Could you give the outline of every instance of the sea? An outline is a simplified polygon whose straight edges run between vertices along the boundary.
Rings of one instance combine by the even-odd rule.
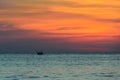
[[[120,54],[91,54],[73,54],[75,53],[70,54],[66,53],[60,54],[47,54],[41,55],[25,53],[26,54],[8,53],[1,53],[0,56],[0,80],[120,80]]]

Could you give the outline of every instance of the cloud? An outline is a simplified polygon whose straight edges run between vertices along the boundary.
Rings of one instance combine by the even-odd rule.
[[[120,8],[120,6],[110,5],[106,4],[108,3],[104,4],[91,4],[93,3],[89,4],[91,3],[87,4],[87,3],[83,5],[81,1],[81,4],[79,0],[79,2],[75,1],[71,1],[61,0],[33,0],[35,1],[31,0],[26,0],[22,1],[18,0],[1,0],[0,4],[2,4],[0,5],[4,7],[8,6],[10,6],[6,8],[8,8],[12,6],[13,4],[13,6],[17,6],[21,5],[26,4],[27,7],[28,4],[33,5],[39,5],[37,4],[42,5],[46,5],[44,6],[49,5],[49,6],[52,5],[57,5],[69,7],[83,7],[81,8],[88,7],[96,7],[105,8],[103,7],[107,8],[105,7],[110,8]]]
[[[113,52],[117,51],[115,52],[120,52],[120,36],[116,36],[115,40],[113,41],[111,46],[110,47],[112,51],[113,49]]]
[[[0,36],[8,36],[12,35],[10,36],[16,35],[16,36],[20,34],[23,35],[21,34],[31,33],[33,31],[31,30],[26,30],[18,29],[14,24],[5,22],[0,22]]]
[[[31,8],[31,6],[37,6],[35,5],[39,6],[40,9],[40,5],[44,5],[44,8],[46,6],[47,7],[51,7],[49,6],[54,5],[67,6],[72,6],[73,3],[68,1],[54,0],[33,0],[35,1],[31,0],[26,0],[22,1],[16,0],[1,0],[0,3],[0,9],[18,9],[16,8],[21,9],[19,8],[23,9],[27,8],[25,7]],[[16,6],[16,4],[17,4],[17,5]]]
[[[1,35],[6,36],[11,38],[11,40],[8,39],[8,40],[1,41],[0,44],[3,47],[0,47],[1,51],[24,51],[22,52],[27,51],[33,51],[34,49],[34,48],[38,50],[40,49],[38,48],[43,48],[43,50],[48,51],[56,51],[60,52],[69,51],[92,51],[90,50],[95,51],[118,51],[119,49],[120,44],[119,41],[119,36],[115,36],[116,40],[114,41],[107,39],[109,40],[97,40],[93,42],[91,41],[89,41],[89,37],[93,38],[93,40],[97,38],[96,37],[98,38],[98,36],[93,36],[89,34],[82,34],[78,33],[80,34],[75,33],[77,34],[70,33],[55,33],[45,32],[39,31],[38,34],[35,34],[41,36],[38,38],[37,39],[34,35],[32,38],[32,36],[31,33],[35,33],[35,31],[32,32],[33,31],[27,30],[23,30],[16,28],[16,26],[14,24],[5,22],[0,22],[0,38],[1,36]],[[21,35],[23,36],[25,37],[21,38],[17,38],[19,39],[13,38],[11,37],[14,36],[14,35],[19,37]],[[69,36],[75,36],[77,35],[77,38],[81,39],[78,41],[80,42],[76,42],[78,40],[74,37],[70,37],[70,39]],[[75,39],[75,44],[74,42],[70,42],[68,41],[72,38],[73,38]],[[70,27],[68,28],[64,28],[64,26],[61,30],[71,29]],[[29,34],[31,35],[29,38],[23,35]],[[46,35],[50,37],[43,38],[42,36],[44,36]],[[60,37],[58,36],[63,36],[67,35],[68,37]],[[55,36],[54,35],[59,37],[54,38],[51,36]],[[83,38],[86,38],[86,40],[88,36],[88,40],[87,41]],[[101,36],[99,37],[103,37],[105,36]],[[108,37],[110,37],[109,35]]]
[[[86,1],[82,1],[86,3],[85,4],[79,3],[75,0],[75,2],[72,2],[72,0],[21,0],[1,0],[0,3],[0,16],[2,21],[0,23],[0,44],[3,44],[6,48],[8,45],[9,49],[13,43],[15,48],[19,45],[18,49],[32,46],[37,47],[39,50],[39,47],[44,47],[48,49],[51,48],[54,50],[54,48],[65,50],[72,50],[74,46],[74,50],[84,50],[88,48],[95,49],[101,49],[105,48],[112,51],[114,48],[114,50],[119,49],[120,44],[119,41],[120,38],[116,38],[119,36],[119,31],[117,34],[116,28],[111,27],[112,25],[107,24],[109,23],[120,23],[120,19],[118,18],[113,18],[115,14],[116,16],[114,17],[120,17],[117,14],[120,7],[119,5],[109,4],[106,3],[102,4],[91,4],[92,1],[88,2]],[[101,35],[104,33],[110,33],[112,34]],[[114,26],[119,26],[119,24],[117,25],[115,24]],[[87,34],[82,34],[82,33],[86,33]],[[112,10],[114,11],[112,14]],[[108,28],[104,28],[104,26],[106,27]],[[5,21],[7,22],[2,22]],[[103,28],[98,28],[101,27]]]
[[[3,36],[10,36],[17,35],[15,36],[19,35],[21,35],[24,34],[22,35],[26,34],[31,33],[31,31],[25,30],[8,30],[6,31],[0,31],[0,35]]]
[[[75,7],[80,8],[120,8],[120,6],[110,5],[101,5],[103,4],[99,5],[99,4],[94,5],[96,4],[86,5],[77,4],[77,6]],[[72,6],[71,5],[71,7],[72,7]]]
[[[56,36],[69,35],[69,36],[72,35],[80,35],[80,33],[77,33],[73,34],[75,33],[64,32],[60,33],[62,32],[50,32],[52,31],[48,32],[50,31],[35,30],[30,30],[20,29],[17,27],[18,26],[12,23],[6,22],[0,22],[0,35],[3,36],[8,36],[12,35],[10,36],[17,35],[15,36],[19,35],[23,35],[24,36],[26,34],[36,34],[36,36],[50,36],[50,37],[54,36],[58,37]],[[78,29],[82,27],[75,27],[77,28],[69,27],[61,27],[56,30],[65,30]]]
[[[14,25],[11,23],[4,22],[0,22],[0,31],[8,30],[12,30],[16,29]]]
[[[120,23],[120,19],[119,18],[117,19],[98,19],[99,21],[108,22],[116,23]]]
[[[61,27],[57,29],[55,30],[77,30],[83,28],[81,27]]]
[[[82,18],[87,20],[91,20],[104,22],[108,22],[119,23],[120,21],[120,19],[102,19],[98,17],[100,16],[96,17],[93,15],[87,14],[81,13],[83,12],[79,13],[75,14],[76,13],[59,12],[59,10],[57,11],[53,11],[51,7],[56,7],[57,4],[60,7],[65,6],[63,7],[68,7],[68,9],[72,9],[70,8],[73,7],[73,9],[78,9],[79,11],[79,8],[92,8],[90,7],[94,8],[98,7],[102,8],[106,7],[104,8],[120,8],[120,6],[109,5],[105,4],[107,5],[103,4],[105,5],[101,4],[102,5],[98,4],[91,4],[85,5],[78,3],[70,1],[50,0],[34,0],[36,1],[28,0],[23,1],[15,0],[11,0],[13,1],[7,0],[2,0],[0,4],[0,9],[2,10],[3,8],[3,11],[0,11],[0,16],[11,17],[9,16],[14,17],[12,16],[19,17],[31,17],[38,16],[42,18],[43,20],[44,18],[47,19],[45,18],[49,19],[47,18],[54,19],[52,18],[57,19],[74,18],[80,19]],[[46,16],[48,17],[45,17]]]

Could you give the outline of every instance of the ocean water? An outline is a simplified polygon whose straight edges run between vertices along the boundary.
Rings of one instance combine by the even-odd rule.
[[[120,80],[120,54],[85,54],[87,55],[81,54],[51,54],[39,55],[39,56],[35,54],[29,54],[25,53],[27,54],[0,54],[0,80]]]

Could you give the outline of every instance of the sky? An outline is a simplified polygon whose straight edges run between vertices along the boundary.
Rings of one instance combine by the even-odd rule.
[[[41,49],[48,52],[120,52],[120,0],[0,0],[0,51],[28,51],[41,50]]]

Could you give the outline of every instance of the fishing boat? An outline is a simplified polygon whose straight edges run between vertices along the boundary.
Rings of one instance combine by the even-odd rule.
[[[40,52],[36,52],[38,56],[39,55],[43,55],[43,52],[41,50]]]

